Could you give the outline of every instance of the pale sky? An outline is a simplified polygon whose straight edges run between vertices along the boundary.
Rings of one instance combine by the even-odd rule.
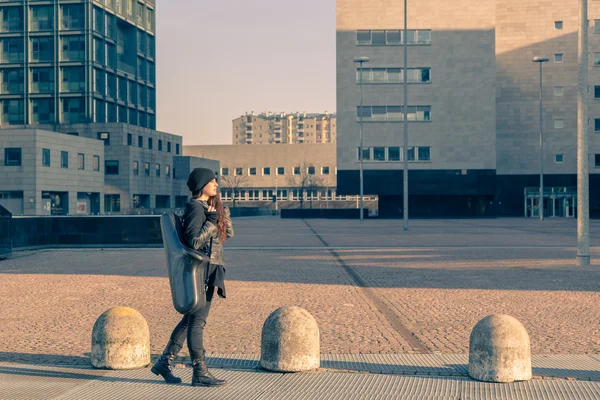
[[[157,28],[157,130],[183,136],[184,145],[217,144],[228,144],[232,143],[231,120],[249,111],[306,112],[335,112],[335,0],[157,0],[156,24]]]

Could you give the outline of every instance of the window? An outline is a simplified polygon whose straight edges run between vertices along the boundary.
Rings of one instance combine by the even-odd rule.
[[[6,38],[2,40],[2,52],[1,61],[4,63],[16,63],[23,62],[25,57],[24,48],[24,42],[23,38],[18,38],[10,39]]]
[[[146,163],[144,163],[145,176],[150,176],[150,165],[147,161]]]
[[[31,62],[52,62],[54,57],[53,46],[53,37],[31,37]]]
[[[180,153],[180,144],[178,143],[175,144],[176,148],[176,155],[179,155]]]
[[[403,38],[404,34],[403,30],[357,30],[356,45],[389,46],[403,45]],[[431,44],[431,30],[409,30],[407,32],[407,45],[427,45]]]
[[[139,165],[138,161],[133,161],[133,174],[136,176],[140,175],[139,174]]]
[[[129,133],[127,135],[127,144],[128,146],[132,146],[132,135],[133,134]]]
[[[250,169],[249,167],[249,170],[248,174],[251,175],[256,175],[256,169],[255,167],[251,167]]]
[[[162,151],[163,149],[163,141],[159,139],[158,142],[158,151]]]
[[[153,140],[152,138],[148,138],[148,149],[152,150],[153,148]]]
[[[595,52],[594,55],[594,64],[595,66],[599,66],[600,64],[600,54],[599,52]]]
[[[109,146],[110,144],[110,133],[108,132],[99,132],[98,131],[97,136],[98,139],[103,141],[104,142],[104,146]]]
[[[160,164],[156,164],[155,167],[156,177],[160,177],[161,168]]]
[[[79,30],[84,28],[84,8],[83,4],[70,4],[61,6],[62,18],[62,29],[71,30]]]
[[[285,173],[285,168],[283,167],[277,167],[277,175],[284,175]]]
[[[78,153],[77,159],[78,165],[78,170],[84,170],[85,168],[85,155],[81,153]]]
[[[99,171],[100,169],[100,158],[98,155],[94,155],[93,158],[93,171]]]
[[[61,168],[68,168],[68,152],[62,151],[61,152]]]
[[[600,118],[595,118],[594,121],[594,131],[596,132],[600,132]]]
[[[564,160],[563,155],[564,154],[556,154],[555,157],[555,162],[558,163],[563,163]]]
[[[171,142],[167,142],[167,152],[171,153]]]
[[[62,76],[61,91],[66,92],[80,92],[85,91],[85,69],[82,67],[62,67]]]
[[[4,157],[5,155],[5,161],[4,165],[7,166],[21,166],[22,164],[22,149],[20,148],[5,148]]]
[[[415,148],[413,147],[409,147],[407,153],[407,160],[410,161],[415,161]]]
[[[373,159],[376,161],[385,161],[385,148],[383,147],[374,147],[373,150]]]
[[[104,196],[105,211],[106,213],[115,212],[120,212],[120,195],[118,194],[109,194]]]
[[[307,169],[307,173],[310,175],[315,175],[315,167],[313,166],[309,166]]]
[[[141,136],[138,136],[138,146],[139,148],[143,148],[143,136],[139,135]]]
[[[54,68],[31,68],[31,91],[35,93],[43,93],[50,92],[54,91]]]
[[[117,160],[105,160],[105,175],[118,175],[119,173],[119,161]]]
[[[562,63],[563,59],[563,54],[561,53],[556,53],[558,54],[554,54],[554,62],[557,63]]]
[[[562,86],[555,86],[554,89],[554,96],[563,96],[564,94],[564,87]]]
[[[31,105],[32,109],[31,122],[35,124],[53,123],[55,119],[54,106],[54,99],[31,99]]]
[[[369,161],[371,158],[371,148],[369,147],[363,147],[362,158],[363,161]],[[357,150],[357,160],[359,161],[361,160],[360,155],[360,147],[358,147]]]
[[[270,167],[263,167],[263,175],[270,175],[271,173]]]
[[[595,163],[594,165],[596,168],[600,167],[600,154],[595,154],[595,161],[594,159]]]
[[[557,30],[562,30],[563,28],[563,21],[554,21],[554,28]]]
[[[402,68],[362,68],[362,83],[403,83],[404,74]],[[430,83],[431,68],[427,67],[421,67],[419,68],[408,68],[406,75],[409,83]],[[360,84],[360,68],[357,68],[356,75],[356,82]]]
[[[560,119],[555,119],[554,122],[554,128],[556,129],[560,129],[564,128],[564,120]]]
[[[418,157],[419,161],[430,161],[430,147],[418,147]]]
[[[294,167],[293,170],[293,175],[300,175],[300,167]]]
[[[594,86],[594,98],[596,99],[600,99],[600,86]]]
[[[403,121],[403,106],[362,106],[362,115],[363,121],[370,122]],[[407,109],[407,118],[409,122],[431,122],[431,106],[409,106]],[[361,113],[361,107],[357,105],[357,121],[360,121]]]
[[[330,170],[329,166],[323,166],[321,169],[321,174],[324,175],[328,175],[330,174]]]
[[[42,149],[42,165],[48,167],[50,167],[51,162],[50,157],[50,149]]]
[[[44,31],[53,29],[53,22],[54,10],[53,6],[32,6],[30,10],[31,22],[30,26],[32,31]]]
[[[594,33],[600,33],[600,20],[594,20]]]
[[[84,36],[61,36],[62,48],[62,61],[83,61],[85,57],[85,41]]]
[[[170,165],[166,165],[165,168],[165,174],[166,178],[170,178],[171,172],[171,167]],[[175,170],[174,169],[173,172],[173,176],[175,172]]]
[[[400,155],[400,147],[389,147],[388,150],[388,161],[399,161],[401,160]]]
[[[221,176],[227,176],[229,175],[229,171],[228,168],[221,168]]]
[[[235,176],[242,176],[243,174],[243,168],[238,168],[240,167],[236,168],[235,169]]]

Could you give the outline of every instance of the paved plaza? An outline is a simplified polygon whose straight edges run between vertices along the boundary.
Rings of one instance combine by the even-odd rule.
[[[456,376],[459,393],[461,379],[465,379],[470,330],[480,319],[492,313],[506,313],[520,320],[530,334],[535,376],[600,381],[600,246],[600,222],[591,221],[592,266],[575,267],[576,221],[571,219],[528,220],[520,219],[460,220],[414,220],[409,231],[404,233],[401,220],[292,220],[265,217],[233,219],[237,235],[225,244],[228,298],[215,301],[210,314],[205,339],[214,366],[227,369],[254,368],[260,349],[260,333],[263,322],[272,311],[287,304],[306,308],[320,324],[323,376],[345,370],[376,373]],[[12,259],[0,261],[0,376],[24,376],[13,371],[41,368],[88,368],[92,327],[97,317],[112,306],[129,306],[139,311],[149,323],[153,357],[160,353],[179,317],[172,307],[162,248],[132,249],[64,249],[16,252]],[[185,348],[178,359],[180,368],[190,363]],[[85,369],[85,374],[108,374]],[[189,374],[189,368],[181,368],[182,374]],[[414,368],[402,367],[412,362]]]

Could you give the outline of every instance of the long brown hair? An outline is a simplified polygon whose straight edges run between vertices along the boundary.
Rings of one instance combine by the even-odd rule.
[[[217,191],[217,195],[209,197],[207,204],[215,208],[219,216],[218,221],[218,236],[222,244],[226,239],[226,233],[227,225],[224,207],[220,197],[219,191]]]

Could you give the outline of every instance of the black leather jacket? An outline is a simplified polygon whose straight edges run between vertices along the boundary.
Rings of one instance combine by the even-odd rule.
[[[209,253],[212,239],[212,249],[210,261],[212,265],[224,265],[224,257],[222,244],[218,236],[218,226],[207,219],[208,204],[204,201],[192,199],[186,205],[183,217],[183,224],[185,236],[188,247],[208,253]],[[227,239],[234,236],[234,232],[230,216],[229,209],[225,209],[225,216],[227,225],[226,234]]]

